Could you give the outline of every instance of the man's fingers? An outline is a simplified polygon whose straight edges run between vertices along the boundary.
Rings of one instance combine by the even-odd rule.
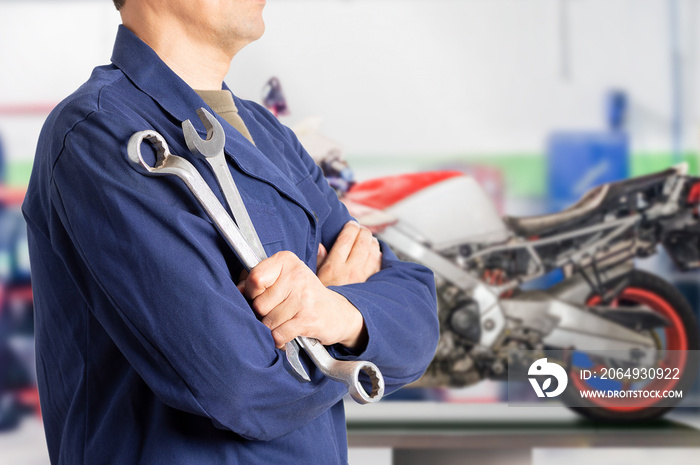
[[[262,261],[251,270],[246,280],[245,289],[246,296],[250,299],[254,300],[268,288],[273,286],[280,276],[284,271],[285,266],[289,267],[299,260],[292,252],[282,251]]]
[[[351,251],[347,259],[347,262],[350,267],[360,270],[364,268],[365,263],[370,255],[373,244],[373,237],[369,229],[362,227],[357,235]]]
[[[373,237],[369,229],[361,226],[355,222],[349,222],[345,226],[322,265],[317,268],[317,275],[325,286],[351,284],[364,282],[371,276],[381,269],[381,252],[378,240]],[[353,242],[349,244],[349,238],[354,238]]]
[[[339,234],[332,248],[328,253],[327,260],[343,263],[346,261],[353,248],[357,235],[360,233],[361,229],[360,225],[356,222],[350,220],[343,228]]]
[[[280,323],[275,323],[274,326],[267,324],[264,320],[281,305],[287,300],[292,292],[296,282],[298,273],[292,271],[291,273],[287,272],[281,274],[272,286],[266,288],[263,292],[253,299],[251,305],[254,311],[263,318],[263,322],[272,329]]]
[[[261,321],[266,326],[272,331],[276,330],[279,327],[295,317],[299,311],[298,307],[290,304],[285,301],[283,301],[272,309]]]
[[[381,270],[382,254],[379,242],[374,236],[373,239],[370,252],[364,265],[365,276],[371,276]]]
[[[245,282],[249,274],[247,270],[243,269],[239,275],[239,279],[238,282],[237,287],[240,292],[245,295]]]
[[[325,261],[327,257],[328,253],[325,247],[322,243],[319,243],[319,246],[317,254],[317,270],[322,266]]]
[[[286,343],[291,341],[300,335],[306,335],[307,326],[298,318],[292,318],[275,328],[271,333],[277,348],[282,348]]]

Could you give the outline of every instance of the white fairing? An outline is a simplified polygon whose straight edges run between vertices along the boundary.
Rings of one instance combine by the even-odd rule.
[[[488,195],[473,178],[466,176],[457,176],[432,185],[406,198],[386,209],[386,212],[400,219],[401,224],[407,225],[422,236],[438,251],[457,245],[467,243],[494,243],[506,241],[510,234]]]

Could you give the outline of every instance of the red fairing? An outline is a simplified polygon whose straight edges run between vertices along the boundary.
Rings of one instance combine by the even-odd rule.
[[[437,171],[433,172],[414,173],[374,179],[353,185],[345,197],[354,202],[377,209],[385,209],[405,198],[425,188],[451,178],[465,175],[459,171]]]
[[[687,202],[690,204],[696,204],[700,203],[700,182],[698,182],[693,185],[690,190],[688,195]]]

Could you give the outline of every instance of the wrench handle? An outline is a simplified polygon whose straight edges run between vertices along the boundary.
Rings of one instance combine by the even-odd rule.
[[[367,361],[343,361],[332,358],[326,348],[316,339],[300,336],[295,339],[307,353],[314,363],[325,376],[345,384],[351,397],[358,403],[365,404],[379,401],[384,396],[385,386],[383,376],[377,366]],[[362,371],[370,378],[372,386],[371,392],[367,392],[360,382],[359,378]]]
[[[171,175],[180,178],[186,185],[206,212],[215,226],[223,236],[246,268],[251,269],[264,258],[259,256],[246,241],[228,213],[197,170],[190,162],[183,158],[170,153],[166,141],[157,131],[145,130],[133,134],[128,143],[128,153],[132,166],[140,173],[151,176]],[[141,144],[145,141],[151,142],[156,151],[156,164],[152,166],[144,160],[141,151]]]

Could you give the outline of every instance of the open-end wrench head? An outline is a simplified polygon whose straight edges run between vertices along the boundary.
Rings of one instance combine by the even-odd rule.
[[[204,108],[198,108],[197,113],[207,132],[207,136],[206,140],[202,139],[189,119],[183,122],[182,125],[185,141],[189,150],[193,153],[208,158],[220,155],[224,149],[226,138],[224,130],[218,120],[209,112]]]

